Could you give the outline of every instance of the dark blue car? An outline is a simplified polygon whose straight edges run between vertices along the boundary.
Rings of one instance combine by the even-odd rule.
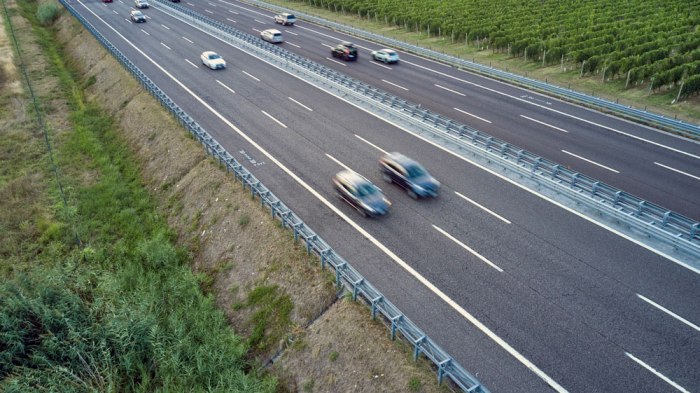
[[[405,189],[409,196],[414,199],[421,197],[435,197],[438,195],[440,184],[424,167],[414,160],[400,153],[392,152],[380,158],[379,163],[383,179],[390,183],[394,183]]]

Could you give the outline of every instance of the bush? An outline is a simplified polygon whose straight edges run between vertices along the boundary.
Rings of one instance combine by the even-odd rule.
[[[59,8],[57,4],[53,2],[46,2],[39,5],[37,12],[37,18],[40,23],[45,26],[49,26],[57,19],[59,12]]]

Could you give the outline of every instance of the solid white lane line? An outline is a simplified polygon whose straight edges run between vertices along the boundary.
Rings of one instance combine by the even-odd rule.
[[[244,10],[248,12],[258,14],[265,17],[273,18],[273,17],[261,12],[259,12],[255,10],[246,8],[237,4],[221,0],[219,0],[219,2]]]
[[[454,242],[458,245],[466,250],[481,260],[489,265],[493,268],[500,272],[503,272],[503,269],[502,269],[469,247],[442,229],[436,226],[437,225],[432,225],[434,229],[435,229]]]
[[[188,42],[194,44],[194,42],[187,38],[183,36],[182,38]]]
[[[171,48],[162,42],[160,44],[166,48],[170,50],[171,50]]]
[[[211,14],[214,14],[214,12],[207,9],[205,9],[205,12],[207,12]]]
[[[293,46],[298,48],[302,48],[300,46],[295,44],[288,41],[285,41],[285,44]]]
[[[613,172],[615,173],[619,173],[619,171],[598,163],[589,159],[583,157],[567,151],[565,150],[560,150],[564,153],[572,156],[577,158],[595,165]]]
[[[266,24],[268,23],[255,19],[253,20],[256,22],[262,24]]]
[[[318,31],[312,29],[307,27],[301,26],[297,26],[297,28],[306,30],[317,34],[325,37],[333,39],[335,41],[344,41],[344,39],[337,37]]]
[[[565,389],[515,349],[419,273],[323,196],[235,125],[217,111],[184,84],[95,13],[84,5],[81,0],[77,0],[79,3],[116,34],[131,46],[215,116],[264,155],[284,172],[348,224],[422,284],[488,337],[541,379],[558,393],[567,393]],[[473,165],[535,196],[545,200],[582,218],[594,224],[604,228],[655,253],[659,252],[612,228],[607,227],[570,208],[530,190],[497,172],[469,160],[435,142],[420,136],[415,137],[455,157]],[[382,120],[386,120],[335,94],[328,94]],[[668,255],[660,254],[680,265],[692,270],[690,266]],[[396,124],[387,122],[411,135],[409,131]],[[694,271],[700,275],[700,270]]]
[[[394,83],[390,82],[386,80],[382,79],[381,81],[396,87],[402,89],[406,91],[410,90],[409,89]]]
[[[369,63],[373,65],[383,67],[383,68],[391,70],[393,68],[386,65],[379,63],[375,61],[371,61],[370,59]]]
[[[171,29],[167,26],[163,24],[161,24],[161,26],[168,30],[169,30]]]
[[[286,129],[287,127],[286,125],[265,111],[261,110],[261,112],[272,120],[279,124],[281,126]]]
[[[491,124],[492,122],[488,120],[473,114],[460,109],[455,107],[456,108],[452,108],[457,111],[485,122]]]
[[[564,129],[551,125],[546,123],[529,117],[524,115],[521,115],[519,116],[526,119],[540,124],[554,129],[565,133],[568,133],[568,131]]]
[[[235,94],[235,91],[231,88],[226,85],[220,81],[218,80],[216,80],[216,82],[226,89],[230,91],[231,93]]]
[[[146,31],[143,29],[140,30],[145,34],[150,36],[150,34]]]
[[[379,147],[371,142],[356,134],[355,133],[355,137],[356,137],[367,144],[376,149],[384,154],[387,154],[387,151]]]
[[[666,313],[672,317],[680,321],[694,329],[700,333],[700,327],[696,325],[676,314],[662,306],[654,302],[640,294],[637,294],[638,297],[653,306]]]
[[[672,151],[694,158],[700,159],[700,156],[696,155],[656,142],[607,126],[588,120],[542,105],[524,99],[520,97],[515,96],[472,82],[414,63],[408,61],[402,60],[403,63],[409,64],[433,73],[477,87],[527,104],[571,118],[623,135],[641,141]]]
[[[455,194],[460,197],[483,210],[499,219],[507,224],[511,224],[511,222],[503,217],[476,202],[462,194],[456,191],[455,190]]]
[[[300,35],[298,34],[288,30],[285,30],[285,34],[290,34],[296,36]]]
[[[656,162],[654,162],[654,164],[670,170],[684,175],[688,176],[697,180],[700,180],[700,177],[682,171],[663,164]]]
[[[437,84],[435,84],[433,85],[437,87],[461,96],[466,96],[466,95],[462,93],[448,88]]]
[[[330,159],[342,167],[347,170],[354,171],[349,167],[332,156],[326,153],[325,155]]]
[[[238,22],[232,19],[228,18],[225,19],[227,20],[234,23],[238,23]]]
[[[345,66],[347,65],[343,63],[335,60],[331,58],[327,57],[326,58],[326,59],[335,63],[339,64],[343,66]]]
[[[671,380],[667,377],[660,373],[650,366],[640,360],[631,354],[627,352],[624,354],[634,361],[666,382],[681,392],[686,393],[691,393],[681,386]]]
[[[191,60],[186,59],[184,60],[196,68],[200,68],[195,64],[190,61]]]
[[[243,71],[241,72],[258,82],[261,82],[259,81],[261,80],[256,77],[252,75],[245,71]]]
[[[314,111],[311,108],[303,104],[291,97],[288,97],[288,99],[302,107],[308,110],[309,111]]]

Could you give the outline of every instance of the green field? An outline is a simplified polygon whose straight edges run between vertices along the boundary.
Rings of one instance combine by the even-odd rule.
[[[480,49],[506,54],[543,66],[562,63],[573,64],[584,75],[599,75],[602,80],[621,80],[625,88],[643,85],[655,91],[665,91],[683,85],[682,97],[700,94],[700,2],[683,0],[629,0],[623,1],[595,0],[591,1],[515,0],[488,1],[484,0],[306,0],[302,2],[344,13],[349,13],[399,26],[410,31],[417,31],[476,46]]]

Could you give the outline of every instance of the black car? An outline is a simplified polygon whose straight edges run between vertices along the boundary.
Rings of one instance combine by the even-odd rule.
[[[345,170],[336,174],[333,179],[335,189],[338,196],[344,200],[360,212],[365,217],[369,216],[373,217],[387,214],[391,203],[377,186],[362,176],[350,170]]]
[[[135,23],[145,23],[146,21],[145,15],[140,11],[138,10],[133,10],[131,11],[130,12],[130,19]]]
[[[383,179],[390,183],[394,183],[405,189],[409,196],[414,199],[421,197],[436,197],[440,188],[440,184],[424,167],[414,160],[400,153],[393,152],[385,155],[379,159],[379,164]]]
[[[337,58],[341,58],[347,61],[354,61],[358,59],[358,54],[357,49],[353,43],[349,42],[343,42],[338,45],[332,48],[332,56]]]

